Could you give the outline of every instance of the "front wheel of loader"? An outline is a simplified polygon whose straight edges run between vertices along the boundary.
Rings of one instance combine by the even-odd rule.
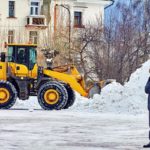
[[[17,98],[17,92],[15,88],[10,82],[6,81],[0,81],[0,109],[8,109],[12,107],[15,103]]]
[[[38,93],[38,101],[41,107],[46,110],[60,110],[64,108],[67,103],[68,99],[68,94],[66,89],[61,83],[54,81],[50,81],[52,82],[47,82],[47,83],[42,85],[39,90]]]
[[[65,107],[63,108],[66,109],[67,109],[73,105],[75,101],[76,95],[75,97],[75,93],[71,88],[71,87],[67,85],[66,87],[68,94],[68,101]]]

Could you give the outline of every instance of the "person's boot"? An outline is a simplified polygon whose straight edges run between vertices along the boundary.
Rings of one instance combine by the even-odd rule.
[[[150,141],[148,144],[143,146],[143,148],[150,148]]]

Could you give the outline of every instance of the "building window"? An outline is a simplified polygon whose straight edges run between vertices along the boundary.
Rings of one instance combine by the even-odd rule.
[[[80,27],[78,28],[82,27],[82,12],[76,12],[78,11],[74,12],[74,27]]]
[[[15,17],[15,1],[9,1],[9,17]]]
[[[9,30],[8,33],[8,43],[14,43],[14,30]]]
[[[37,31],[30,31],[29,36],[29,40],[31,44],[37,44],[38,42],[38,35]]]
[[[38,2],[31,2],[30,11],[30,15],[39,15],[40,11],[40,3]]]

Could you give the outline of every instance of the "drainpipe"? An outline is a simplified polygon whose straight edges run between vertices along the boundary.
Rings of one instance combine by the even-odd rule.
[[[104,8],[106,9],[110,7],[114,4],[115,1],[113,0],[110,1],[113,2],[109,5]]]

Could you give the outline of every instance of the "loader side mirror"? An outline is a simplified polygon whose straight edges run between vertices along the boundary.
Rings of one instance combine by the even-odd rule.
[[[1,60],[1,62],[5,62],[6,58],[6,56],[5,52],[1,52],[0,56]]]

